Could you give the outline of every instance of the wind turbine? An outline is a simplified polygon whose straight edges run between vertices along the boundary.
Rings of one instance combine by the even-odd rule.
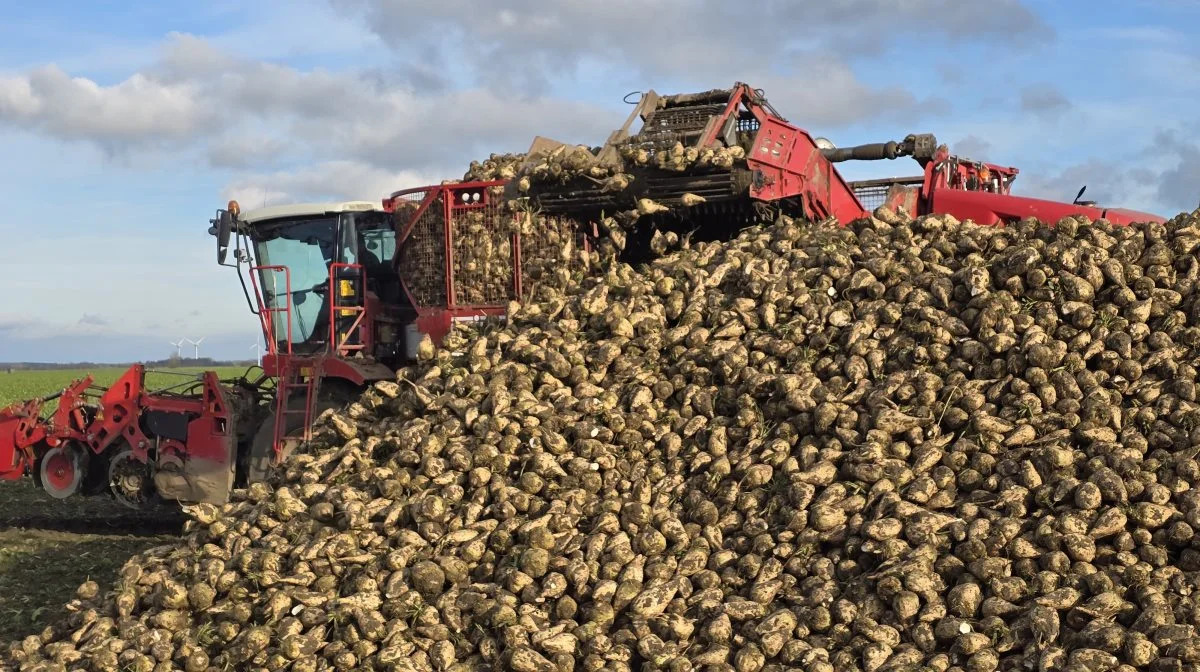
[[[250,347],[250,349],[256,350],[257,360],[260,367],[262,364],[262,346],[261,339],[257,339]]]
[[[175,346],[177,351],[176,356],[177,358],[181,358],[181,347],[186,339],[182,339],[177,342],[171,342],[171,345]]]
[[[189,343],[195,346],[194,355],[194,359],[198,359],[199,346],[204,339],[203,337],[196,341],[193,341],[189,339],[184,339]]]

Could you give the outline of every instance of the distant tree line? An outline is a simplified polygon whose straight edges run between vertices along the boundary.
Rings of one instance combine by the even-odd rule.
[[[220,360],[204,357],[193,359],[172,356],[164,359],[136,362],[142,364],[149,368],[213,368],[257,365],[257,360]],[[85,361],[78,362],[51,363],[43,362],[0,362],[0,370],[10,372],[20,370],[54,370],[77,369],[112,368],[131,366],[135,362],[117,363],[101,363]]]

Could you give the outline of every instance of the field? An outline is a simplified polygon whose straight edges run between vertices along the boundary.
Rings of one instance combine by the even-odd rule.
[[[73,381],[90,374],[94,377],[95,384],[102,386],[110,384],[126,371],[126,367],[112,367],[114,368],[47,370],[15,370],[11,373],[0,372],[0,407],[22,400],[49,395],[60,390]],[[155,370],[147,373],[146,380],[147,387],[153,390],[175,385],[192,379],[205,369],[181,367],[167,370]],[[219,367],[214,370],[223,378],[239,376],[245,372],[245,367]]]
[[[161,519],[148,519],[142,534],[130,535],[128,527],[108,529],[94,521],[117,515],[128,520],[132,512],[104,497],[55,500],[28,482],[0,482],[0,644],[35,633],[48,624],[46,616],[60,610],[61,605],[72,599],[75,588],[88,579],[96,580],[104,588],[110,585],[118,569],[130,555],[172,540]],[[19,401],[56,392],[74,380],[92,373],[98,386],[111,384],[126,368],[82,370],[0,372],[0,407]],[[68,528],[56,531],[27,529],[14,525],[20,518],[34,514],[39,517],[66,521],[87,519],[86,533]],[[178,368],[166,373],[147,373],[147,387],[153,390],[189,381],[200,369]],[[216,368],[220,377],[235,377],[245,372],[244,368]]]

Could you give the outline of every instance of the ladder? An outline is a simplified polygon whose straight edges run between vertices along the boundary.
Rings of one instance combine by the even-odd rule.
[[[287,359],[278,377],[275,403],[276,407],[273,448],[276,463],[282,462],[293,448],[311,441],[314,402],[318,394],[322,373],[319,369],[319,359],[301,359],[292,357]],[[297,417],[303,422],[297,427],[302,431],[299,436],[290,436],[290,429],[298,426],[288,421]]]
[[[330,265],[329,295],[330,299],[330,333],[329,342],[331,351],[338,357],[349,357],[356,353],[366,351],[365,324],[366,308],[362,297],[366,287],[364,267],[360,264],[334,263]]]

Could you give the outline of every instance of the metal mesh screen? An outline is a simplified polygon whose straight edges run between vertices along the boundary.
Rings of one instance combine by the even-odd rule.
[[[891,185],[876,185],[872,186],[859,186],[854,189],[855,194],[865,209],[873,211],[884,204]]]
[[[579,251],[587,246],[586,236],[573,219],[560,216],[537,216],[521,214],[521,218],[529,217],[520,225],[521,263],[521,285],[526,299],[536,286],[549,282],[556,268],[576,269],[583,264]]]
[[[420,192],[405,197],[407,202],[399,204],[396,211],[398,230],[403,232],[415,216],[419,217],[398,253],[399,261],[399,275],[418,305],[438,306],[447,304],[445,268],[445,225],[444,216],[445,206],[442,195],[435,198],[426,209],[418,214],[417,208],[428,192]]]
[[[459,306],[503,305],[515,297],[514,285],[513,220],[501,212],[497,202],[479,189],[450,192],[455,194],[455,204],[451,207],[452,227],[452,254],[453,286],[455,304]],[[458,199],[464,195],[468,196],[466,205]],[[473,198],[477,193],[482,197],[477,200]]]
[[[559,269],[577,270],[585,264],[584,253],[591,250],[589,230],[568,217],[506,212],[497,194],[474,187],[458,189],[442,187],[426,209],[418,209],[429,191],[406,195],[396,209],[396,224],[402,232],[412,223],[411,230],[398,252],[399,273],[415,302],[422,306],[451,306],[459,308],[502,306],[512,299],[525,300],[539,285],[551,282],[553,274]],[[520,277],[523,296],[517,297],[515,279],[518,250],[521,264]],[[452,276],[446,282],[447,249]],[[449,245],[446,244],[447,212],[449,216]],[[453,301],[448,300],[448,285],[453,289]]]
[[[889,191],[895,186],[920,188],[924,181],[923,176],[914,176],[910,177],[898,177],[853,181],[848,184],[866,210],[872,211],[881,206],[886,202]]]
[[[682,106],[657,110],[644,124],[633,141],[639,144],[643,143],[663,147],[681,141],[690,145],[703,130],[713,116],[719,115],[724,109],[725,103],[718,104]]]

